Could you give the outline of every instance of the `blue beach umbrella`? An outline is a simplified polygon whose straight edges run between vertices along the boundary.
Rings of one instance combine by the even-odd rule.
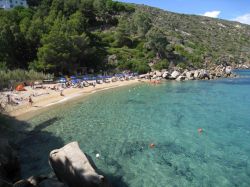
[[[77,79],[77,77],[75,76],[70,76],[71,79]]]
[[[67,81],[65,77],[61,77],[59,80],[60,83],[66,83]]]
[[[103,76],[99,75],[98,74],[97,79],[103,79]]]
[[[88,76],[83,76],[82,80],[88,81],[89,80],[90,80]]]
[[[70,81],[74,84],[77,84],[77,79],[73,79]]]

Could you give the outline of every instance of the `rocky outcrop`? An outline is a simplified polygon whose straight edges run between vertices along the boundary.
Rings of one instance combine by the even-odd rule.
[[[168,79],[180,81],[189,80],[206,80],[215,79],[223,77],[235,77],[232,70],[234,69],[230,66],[226,66],[220,65],[218,66],[216,66],[209,69],[205,69],[189,70],[183,70],[179,68],[174,68],[171,73],[171,71],[164,70],[161,72],[157,71],[151,72],[147,74],[141,75],[140,78],[149,78],[157,80],[164,79]]]
[[[250,69],[250,62],[246,64],[241,64],[235,65],[235,67],[233,68],[238,69]]]
[[[49,162],[55,173],[58,179],[62,182],[66,184],[70,187],[99,187],[108,186],[108,185],[104,176],[98,174],[91,165],[89,161],[83,152],[81,151],[77,142],[72,142],[59,149],[54,150],[50,153],[49,158]]]

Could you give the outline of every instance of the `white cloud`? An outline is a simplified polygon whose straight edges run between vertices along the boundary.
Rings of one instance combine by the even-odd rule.
[[[221,11],[214,10],[216,11],[209,11],[204,13],[203,16],[205,16],[214,18],[218,18],[218,17],[221,12]]]
[[[241,23],[248,24],[250,25],[250,13],[248,13],[237,17],[233,19],[233,21],[237,21]]]

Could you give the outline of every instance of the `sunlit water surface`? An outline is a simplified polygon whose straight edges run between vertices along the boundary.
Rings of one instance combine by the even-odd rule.
[[[27,176],[38,174],[46,174],[51,171],[48,162],[48,155],[50,151],[72,141],[78,141],[82,150],[91,157],[100,171],[106,174],[116,186],[142,187],[189,186],[250,186],[250,71],[237,71],[242,77],[235,79],[225,79],[209,81],[165,82],[159,85],[151,85],[144,83],[134,86],[120,88],[97,93],[83,100],[73,104],[65,104],[57,108],[39,115],[28,121],[34,129],[22,142],[21,155],[23,173]],[[203,132],[198,134],[198,128],[202,128]],[[155,148],[149,148],[151,143],[155,144]],[[97,153],[101,155],[99,159],[95,157]]]

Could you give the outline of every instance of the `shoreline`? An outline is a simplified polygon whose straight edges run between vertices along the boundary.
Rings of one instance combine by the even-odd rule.
[[[64,96],[60,96],[60,92],[56,92],[49,94],[41,96],[35,97],[33,99],[34,103],[31,107],[28,102],[12,108],[11,110],[5,112],[6,115],[10,116],[22,121],[28,120],[37,115],[48,110],[49,109],[66,103],[70,101],[77,101],[82,98],[84,98],[93,94],[99,92],[116,88],[127,86],[144,82],[137,79],[134,80],[113,82],[109,83],[97,84],[96,87],[73,88],[68,88],[64,90]]]

